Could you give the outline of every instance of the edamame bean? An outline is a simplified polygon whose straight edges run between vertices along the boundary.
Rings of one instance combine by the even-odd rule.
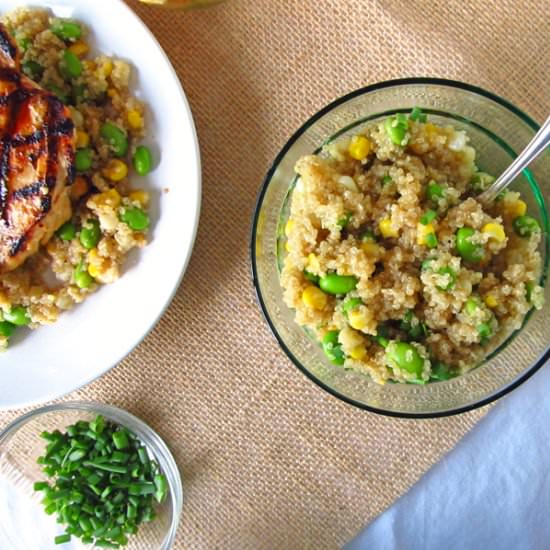
[[[147,229],[149,225],[150,221],[149,217],[144,211],[139,208],[135,207],[131,207],[124,210],[124,211],[121,215],[121,220],[127,224],[132,230],[137,231],[143,231]]]
[[[446,276],[447,282],[440,285],[436,285],[437,289],[444,291],[448,291],[452,289],[455,285],[456,281],[456,272],[452,268],[448,267],[442,267],[436,272],[440,275]]]
[[[150,149],[145,146],[138,146],[134,154],[133,159],[133,164],[136,171],[139,175],[144,176],[150,173],[152,166],[152,155]]]
[[[400,368],[414,374],[419,378],[422,373],[424,361],[414,346],[405,342],[395,341],[389,344],[386,349],[386,354],[390,361],[398,368]]]
[[[303,271],[305,277],[308,281],[312,282],[317,285],[319,284],[319,276],[316,275],[306,270]]]
[[[106,122],[102,127],[100,131],[101,137],[109,144],[116,157],[122,157],[126,155],[128,150],[129,144],[127,137],[123,131],[119,127],[112,123]]]
[[[432,262],[436,260],[436,258],[427,258],[426,260],[422,261],[421,265],[421,269],[422,271],[426,271],[433,268],[431,266]]]
[[[525,296],[528,303],[532,303],[532,294],[535,287],[535,284],[531,281],[525,283]]]
[[[58,229],[57,234],[62,240],[69,241],[75,238],[76,234],[76,228],[71,222],[67,222]]]
[[[89,170],[92,166],[93,160],[92,150],[89,148],[78,149],[75,155],[75,167],[78,172],[85,172]]]
[[[433,221],[437,216],[437,212],[433,210],[429,209],[424,213],[420,219],[420,223],[424,225],[426,225]]]
[[[465,310],[468,315],[473,316],[476,312],[481,306],[481,302],[479,298],[477,297],[471,297],[469,298],[468,298],[465,304]]]
[[[77,23],[72,21],[66,20],[57,20],[52,26],[50,30],[59,38],[64,41],[75,41],[80,39],[82,35],[82,30],[81,26]]]
[[[490,324],[488,323],[481,323],[477,328],[478,333],[480,337],[480,343],[484,343],[487,339],[491,337],[493,332]]]
[[[345,355],[338,341],[339,331],[330,331],[325,334],[322,340],[322,347],[325,354],[330,361],[334,364],[339,365],[343,365],[345,360]]]
[[[16,326],[24,326],[28,325],[31,321],[26,308],[22,306],[18,306],[11,308],[9,312],[4,312],[4,320]]]
[[[428,233],[427,235],[426,233],[424,240],[426,245],[429,249],[433,249],[437,247],[438,245],[438,241],[437,236],[433,233]]]
[[[77,269],[74,274],[74,279],[77,286],[82,289],[85,289],[90,287],[94,280],[92,276],[88,272]]]
[[[13,324],[7,321],[1,321],[0,324],[0,336],[7,338],[11,337],[14,332],[16,328],[17,327]]]
[[[352,310],[362,305],[363,305],[363,301],[359,298],[348,298],[343,302],[342,306],[342,310],[345,316],[347,317],[348,313]]]
[[[448,380],[454,377],[453,373],[451,372],[449,367],[444,363],[440,361],[436,361],[432,363],[432,369],[430,377],[431,379],[441,381]]]
[[[39,80],[42,76],[44,72],[44,67],[36,61],[30,60],[22,63],[22,69],[25,75],[34,80]]]
[[[484,255],[484,249],[482,245],[473,243],[471,241],[471,237],[475,235],[476,231],[472,228],[468,227],[462,227],[456,231],[456,249],[460,256],[465,260],[469,262],[476,263],[482,260]]]
[[[100,226],[98,221],[94,219],[88,221],[82,229],[80,233],[80,241],[82,245],[85,248],[89,250],[95,247],[98,243],[101,237],[101,233]]]
[[[406,119],[404,123],[396,118],[398,117],[391,117],[386,120],[384,124],[385,130],[389,137],[392,142],[393,143],[400,146],[405,146],[407,143],[407,138],[406,140],[408,125]]]
[[[65,50],[63,54],[62,59],[60,63],[60,70],[63,75],[66,79],[70,79],[77,78],[81,75],[82,71],[82,64],[80,60],[74,53],[69,50]]]
[[[417,121],[423,123],[427,122],[427,115],[418,107],[414,107],[411,112],[409,116],[410,120]]]
[[[393,182],[392,176],[386,175],[382,177],[382,185],[384,186],[388,185]]]
[[[426,190],[426,198],[432,202],[437,203],[439,199],[444,197],[444,188],[440,185],[435,182],[430,182]]]
[[[526,238],[530,237],[534,233],[540,231],[540,225],[538,221],[533,217],[528,215],[524,215],[518,217],[514,219],[513,224],[514,231],[521,237]]]
[[[322,290],[329,294],[338,295],[346,294],[356,288],[358,281],[356,277],[352,276],[344,276],[332,273],[320,278],[319,285]]]
[[[402,321],[400,325],[401,330],[407,332],[410,337],[414,340],[418,340],[426,336],[428,332],[428,329],[426,325],[418,319],[412,310],[408,310],[405,314]]]

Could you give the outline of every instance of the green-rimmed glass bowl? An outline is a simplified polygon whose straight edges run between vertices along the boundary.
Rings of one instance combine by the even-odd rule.
[[[506,100],[476,87],[459,82],[439,79],[414,78],[384,82],[358,90],[335,101],[310,118],[290,139],[276,158],[264,181],[258,200],[253,223],[251,249],[253,276],[259,301],[267,321],[284,351],[303,372],[320,386],[342,400],[370,411],[401,417],[436,417],[464,412],[491,402],[515,388],[540,368],[550,356],[550,291],[545,285],[548,260],[548,219],[545,202],[550,195],[550,152],[543,153],[510,188],[520,191],[528,206],[529,213],[537,217],[544,231],[540,249],[543,260],[541,283],[545,288],[546,303],[542,310],[529,312],[521,329],[513,334],[477,368],[458,378],[424,385],[395,384],[377,385],[367,376],[331,364],[325,357],[319,345],[294,322],[294,312],[284,304],[279,279],[283,240],[282,236],[295,177],[294,166],[300,156],[318,151],[322,145],[344,134],[353,132],[368,122],[379,120],[398,112],[409,112],[415,106],[421,107],[433,122],[465,130],[477,152],[477,164],[480,169],[495,175],[500,174],[531,139],[539,127],[531,118]]]

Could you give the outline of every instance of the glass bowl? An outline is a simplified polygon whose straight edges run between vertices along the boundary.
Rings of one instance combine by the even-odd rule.
[[[94,547],[81,544],[74,536],[71,542],[60,546],[54,546],[54,538],[64,532],[64,527],[56,523],[55,516],[46,516],[40,503],[41,495],[33,490],[33,482],[46,479],[36,461],[44,452],[47,442],[39,436],[42,431],[62,430],[78,420],[92,420],[99,414],[134,433],[148,449],[151,456],[155,458],[167,479],[169,487],[169,496],[156,510],[158,515],[153,522],[141,524],[137,534],[129,536],[129,543],[123,548],[139,550],[167,550],[172,547],[181,514],[183,500],[181,478],[176,464],[167,446],[155,432],[141,420],[127,412],[112,406],[90,402],[69,402],[42,407],[21,416],[5,428],[0,434],[0,547],[12,550],[48,550],[54,547],[68,550]]]
[[[295,179],[294,165],[301,156],[319,151],[322,146],[342,135],[356,131],[365,123],[382,119],[399,112],[409,112],[415,106],[422,108],[434,123],[449,124],[466,131],[477,152],[476,164],[482,170],[497,175],[503,171],[531,139],[539,127],[531,118],[507,101],[491,93],[464,83],[439,79],[413,78],[383,82],[355,91],[335,101],[310,118],[289,140],[276,158],[264,181],[258,200],[253,222],[251,249],[253,278],[260,304],[269,325],[282,348],[298,368],[321,387],[342,400],[367,410],[388,415],[414,418],[444,416],[467,411],[491,402],[519,385],[543,365],[550,355],[550,337],[547,331],[550,320],[550,303],[549,288],[545,287],[546,304],[542,310],[528,313],[522,328],[513,334],[479,366],[466,374],[450,380],[421,385],[405,384],[376,384],[366,375],[343,369],[328,362],[318,344],[293,321],[294,313],[284,304],[279,279],[284,238],[284,226],[288,217],[289,201]],[[550,194],[550,152],[544,152],[514,183],[511,188],[520,190],[531,214],[537,217],[544,231],[540,249],[544,263],[540,283],[544,287],[548,260],[548,220],[545,201]]]

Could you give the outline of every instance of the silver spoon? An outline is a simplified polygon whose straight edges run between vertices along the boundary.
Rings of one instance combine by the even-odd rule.
[[[507,187],[518,175],[550,145],[550,116],[522,152],[491,186],[478,196],[478,199],[487,203],[493,201],[501,191]]]

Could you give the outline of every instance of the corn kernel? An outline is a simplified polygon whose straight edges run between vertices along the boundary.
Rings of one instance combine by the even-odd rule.
[[[503,206],[506,214],[513,218],[521,216],[526,214],[527,208],[527,204],[523,200],[519,199],[514,201],[504,201]]]
[[[356,330],[362,331],[368,324],[368,320],[366,314],[361,308],[352,310],[348,314],[348,319],[350,326]]]
[[[295,226],[295,221],[291,219],[289,219],[286,224],[285,227],[285,234],[288,238],[289,237],[293,230]]]
[[[289,241],[285,242],[284,249],[285,247],[286,252],[290,253],[291,251],[291,247],[289,242],[287,242]]]
[[[348,152],[351,157],[357,160],[362,161],[366,159],[371,149],[371,145],[368,139],[363,136],[357,135],[352,137],[350,144],[348,148]]]
[[[128,111],[127,116],[128,123],[130,127],[137,130],[143,128],[144,124],[144,119],[140,112],[134,109]]]
[[[320,271],[320,265],[319,261],[317,257],[314,253],[310,253],[308,256],[308,270],[317,273]]]
[[[75,200],[81,197],[88,192],[89,188],[89,184],[85,178],[81,176],[77,176],[73,184],[70,189],[70,194],[72,199]]]
[[[504,229],[502,225],[497,223],[487,223],[482,227],[481,232],[489,235],[490,237],[498,242],[502,242],[506,239],[506,235]]]
[[[141,190],[134,190],[136,191],[132,191],[129,195],[129,199],[132,201],[135,201],[139,203],[141,207],[145,207],[149,204],[150,196],[148,192]]]
[[[486,305],[490,308],[495,308],[498,306],[498,302],[497,298],[493,295],[492,294],[488,294],[484,297],[484,301]]]
[[[109,87],[107,90],[107,94],[110,98],[114,98],[119,95],[116,89],[112,87]]]
[[[120,205],[121,201],[121,197],[116,189],[108,189],[110,190],[101,193],[94,197],[94,203],[98,206],[108,206],[112,208],[116,208]]]
[[[89,51],[89,47],[87,43],[81,40],[72,44],[68,49],[75,55],[80,58],[85,56]]]
[[[365,346],[364,345],[360,345],[355,347],[350,350],[350,357],[356,360],[360,360],[364,358],[367,354],[367,350]]]
[[[429,223],[425,225],[418,222],[417,227],[417,243],[420,245],[426,245],[426,239],[427,235],[431,234],[435,234],[435,230],[433,224]]]
[[[84,131],[80,130],[77,130],[76,135],[76,147],[79,148],[87,148],[90,142],[90,137],[88,133]]]
[[[93,247],[88,253],[87,259],[88,259],[89,264],[94,265],[99,265],[103,262],[103,258],[99,255],[97,248]]]
[[[391,218],[385,218],[379,222],[379,229],[382,234],[384,238],[394,237],[398,237],[398,232],[393,225]]]
[[[98,69],[99,76],[101,77],[108,78],[111,74],[113,70],[113,64],[111,60],[107,60],[102,63],[102,64]]]
[[[381,256],[382,252],[382,247],[376,243],[367,241],[361,243],[361,247],[364,252],[368,256],[372,258],[377,258]]]
[[[116,159],[112,159],[102,171],[103,175],[112,181],[117,182],[123,180],[128,174],[128,168],[127,164],[120,160]]]
[[[324,309],[327,304],[328,299],[326,294],[321,290],[315,286],[312,285],[307,287],[302,294],[302,300],[305,305],[311,309],[320,310]]]

